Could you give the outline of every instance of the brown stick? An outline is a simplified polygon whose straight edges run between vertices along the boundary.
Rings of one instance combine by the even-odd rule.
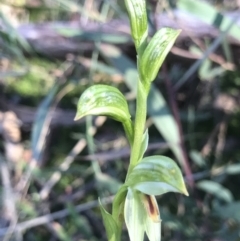
[[[34,48],[36,52],[53,57],[65,57],[67,53],[76,53],[90,51],[94,48],[93,41],[97,38],[104,42],[103,36],[107,34],[115,35],[120,38],[126,36],[128,45],[133,43],[130,36],[129,23],[123,20],[113,20],[103,24],[94,22],[90,22],[84,25],[81,21],[63,22],[47,22],[39,24],[28,24],[20,26],[17,31],[22,38],[26,40]],[[182,12],[179,10],[173,11],[174,18],[171,18],[167,13],[162,13],[156,17],[156,25],[158,28],[165,27],[179,28],[183,31],[177,41],[181,42],[191,36],[195,38],[201,38],[208,37],[215,38],[220,33],[216,28],[201,21],[188,13]],[[240,42],[229,36],[228,41],[229,43],[238,45],[240,48]],[[234,12],[226,15],[231,17],[240,13]],[[108,41],[108,36],[106,36],[105,41]],[[4,26],[0,26],[3,30],[4,30]],[[240,19],[237,23],[240,25]],[[6,33],[7,29],[5,29]]]

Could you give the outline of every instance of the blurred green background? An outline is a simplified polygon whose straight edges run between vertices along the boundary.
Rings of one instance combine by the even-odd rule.
[[[121,125],[114,121],[105,117],[90,117],[74,122],[77,101],[83,91],[92,84],[105,83],[119,88],[127,98],[133,120],[135,105],[136,54],[131,38],[123,0],[0,0],[0,7],[0,201],[0,240],[27,241],[37,240],[63,241],[106,240],[105,233],[97,201],[99,196],[110,211],[112,198],[125,178],[129,160],[129,147]],[[156,80],[149,96],[147,125],[149,129],[150,139],[148,154],[164,154],[174,159],[182,169],[190,196],[186,197],[179,194],[169,193],[157,198],[161,214],[162,224],[162,240],[183,241],[240,241],[240,63],[240,0],[148,0],[147,5],[149,16],[149,30],[151,34],[161,27],[165,26],[182,29],[182,33],[170,53]],[[128,240],[127,232],[124,230],[123,240]]]

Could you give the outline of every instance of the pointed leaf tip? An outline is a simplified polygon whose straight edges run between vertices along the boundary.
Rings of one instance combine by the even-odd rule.
[[[144,85],[151,83],[156,77],[158,73],[161,66],[179,34],[180,34],[181,30],[177,30],[169,28],[162,28],[155,34],[144,51],[139,67],[141,79],[143,81]]]
[[[100,198],[98,199],[101,212],[103,220],[107,235],[109,241],[113,241],[117,240],[117,239],[119,232],[117,224],[112,215],[107,212],[103,206],[101,202]]]
[[[187,190],[185,184],[183,189],[182,192],[185,196],[189,196],[189,194]]]
[[[160,195],[171,191],[176,192],[182,193],[188,196],[188,195],[181,171],[175,162],[171,159],[167,157],[163,156],[151,156],[142,159],[142,161],[138,163],[132,171],[128,178],[127,185],[144,193],[150,195]]]
[[[76,115],[74,118],[74,121],[76,121],[82,118],[82,116],[77,114]]]

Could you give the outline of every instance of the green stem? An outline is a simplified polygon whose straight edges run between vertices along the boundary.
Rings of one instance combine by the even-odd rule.
[[[127,121],[123,123],[124,130],[127,136],[127,138],[131,147],[132,147],[133,143],[133,137],[134,139],[133,134],[133,126],[131,120],[129,121]]]
[[[139,160],[138,160],[144,131],[146,119],[147,109],[147,102],[148,90],[145,89],[147,88],[143,86],[141,81],[138,81],[137,95],[136,104],[136,112],[134,130],[134,139],[132,149],[131,151],[130,164],[127,175],[126,179],[127,179],[132,170]]]
[[[128,177],[132,170],[139,160],[139,155],[143,137],[146,119],[147,109],[147,104],[148,88],[147,88],[143,86],[141,81],[138,81],[137,93],[136,104],[136,112],[134,130],[133,141],[133,145],[131,145],[131,150],[130,163],[127,174],[126,179],[126,181]],[[116,196],[113,203],[113,217],[116,221],[119,229],[119,234],[117,238],[116,236],[116,241],[120,240],[124,214],[124,206],[123,208],[124,202],[121,201],[125,198],[126,193],[122,192],[119,191]],[[122,195],[125,197],[118,197],[118,195]]]

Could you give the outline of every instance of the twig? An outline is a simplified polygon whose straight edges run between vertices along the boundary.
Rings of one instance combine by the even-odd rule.
[[[225,118],[220,124],[219,133],[218,135],[218,139],[216,147],[215,155],[219,163],[219,160],[221,157],[222,152],[225,144],[225,140],[227,128],[227,122]]]
[[[171,53],[178,56],[190,59],[195,59],[197,60],[202,58],[202,54],[198,54],[192,53],[190,51],[174,46],[173,46],[171,50]],[[209,59],[218,64],[223,68],[226,70],[228,70],[233,71],[235,68],[236,67],[235,64],[228,62],[221,56],[214,53],[211,53],[209,57]],[[205,51],[204,49],[203,51]]]
[[[194,179],[191,178],[192,174],[192,172],[189,163],[188,158],[185,147],[183,137],[183,133],[180,119],[179,115],[179,111],[175,100],[175,93],[171,85],[171,82],[167,73],[167,70],[166,65],[163,65],[163,71],[165,79],[165,84],[167,88],[169,99],[170,105],[173,112],[174,117],[177,124],[180,138],[180,144],[182,152],[183,158],[184,158],[183,162],[183,166],[185,173],[188,177],[189,183],[191,186],[192,188],[194,185]]]
[[[70,152],[68,156],[66,157],[59,167],[59,170],[61,171],[57,171],[52,174],[50,178],[45,184],[40,192],[40,197],[43,201],[44,200],[48,197],[51,190],[61,178],[63,172],[69,169],[70,166],[74,160],[77,155],[84,149],[86,145],[86,140],[84,139],[80,139],[82,140],[79,140]]]
[[[9,232],[14,231],[18,221],[18,217],[16,209],[15,199],[12,188],[10,179],[10,175],[8,167],[6,162],[2,156],[0,154],[0,168],[2,181],[3,189],[3,196],[2,194],[3,200],[3,210],[7,220],[10,220],[10,225],[7,229]],[[22,240],[22,236],[21,231],[17,231],[16,234],[16,238],[17,236],[18,240]],[[3,238],[3,241],[5,241],[10,240],[11,236],[11,232]]]
[[[189,69],[175,85],[173,89],[178,90],[185,82],[187,80],[191,77],[193,73],[195,73],[199,67],[209,56],[212,52],[216,50],[228,33],[229,31],[239,18],[239,16],[238,16],[234,18],[226,29],[226,30],[221,33],[218,38],[216,38],[209,48],[204,52],[204,54],[201,59],[200,59],[193,64]]]
[[[91,161],[97,158],[99,160],[101,160],[105,162],[109,161],[113,161],[118,159],[121,158],[125,158],[129,157],[130,153],[130,149],[128,147],[117,150],[102,152],[96,153],[92,155],[81,156],[76,159],[78,160]],[[150,143],[146,152],[152,151],[160,148],[164,149],[165,148],[169,148],[169,144],[165,142],[159,142],[155,143]]]
[[[39,217],[20,223],[16,225],[16,230],[20,232],[22,232],[28,229],[42,225],[43,225],[54,220],[64,218],[70,214],[70,213],[69,209],[65,209],[60,211],[49,214]],[[87,202],[89,203],[82,204],[75,206],[75,211],[79,213],[80,212],[85,211],[92,208],[99,206],[99,204],[98,200],[93,200],[95,201]],[[15,230],[10,230],[7,228],[4,228],[0,229],[0,237],[2,237],[7,234],[13,233],[14,231]],[[108,204],[112,203],[114,196],[109,196],[111,197],[103,198],[101,199],[102,203],[107,204]]]
[[[81,138],[73,148],[60,166],[59,169],[61,170],[59,171],[54,172],[50,178],[46,183],[40,192],[40,196],[42,200],[44,200],[48,197],[51,190],[56,184],[60,179],[62,175],[62,172],[68,170],[70,166],[78,154],[84,149],[87,144],[86,140]],[[105,122],[106,118],[104,117],[98,117],[95,121],[99,124],[97,125],[100,126]],[[93,127],[92,132],[91,134],[93,135],[96,133],[97,129],[96,127]],[[99,122],[100,118],[102,120]]]
[[[220,127],[220,123],[218,123],[214,128],[210,134],[210,135],[206,143],[202,148],[200,152],[203,157],[205,157],[209,155],[212,149],[212,145],[213,147],[214,140],[216,137]]]
[[[32,132],[31,145],[32,143],[32,157],[28,168],[25,175],[19,182],[18,187],[19,192],[23,190],[24,192],[23,196],[27,191],[33,171],[37,166],[41,165],[41,160],[45,146],[48,135],[50,131],[50,126],[52,119],[52,112],[55,111],[59,102],[63,96],[69,90],[68,86],[63,87],[63,85],[66,81],[66,77],[72,72],[73,68],[73,64],[71,63],[65,66],[64,74],[59,78],[46,97],[44,98],[39,107],[35,119],[35,121]],[[61,90],[58,94],[59,88]]]
[[[87,195],[87,193],[93,190],[96,186],[95,180],[90,182],[84,185],[81,189],[76,191],[76,192],[69,194],[65,194],[58,197],[57,198],[55,203],[63,203],[65,204],[67,202],[74,202],[74,201],[82,199],[83,197]]]
[[[36,110],[37,112],[36,108],[26,106],[7,103],[4,103],[3,100],[0,104],[15,113],[21,121],[24,126],[29,126],[33,124],[35,120]],[[77,123],[73,121],[75,115],[75,111],[62,109],[58,107],[54,110],[50,110],[49,113],[52,117],[51,126],[61,126],[61,125],[65,126],[69,126],[76,125]]]

